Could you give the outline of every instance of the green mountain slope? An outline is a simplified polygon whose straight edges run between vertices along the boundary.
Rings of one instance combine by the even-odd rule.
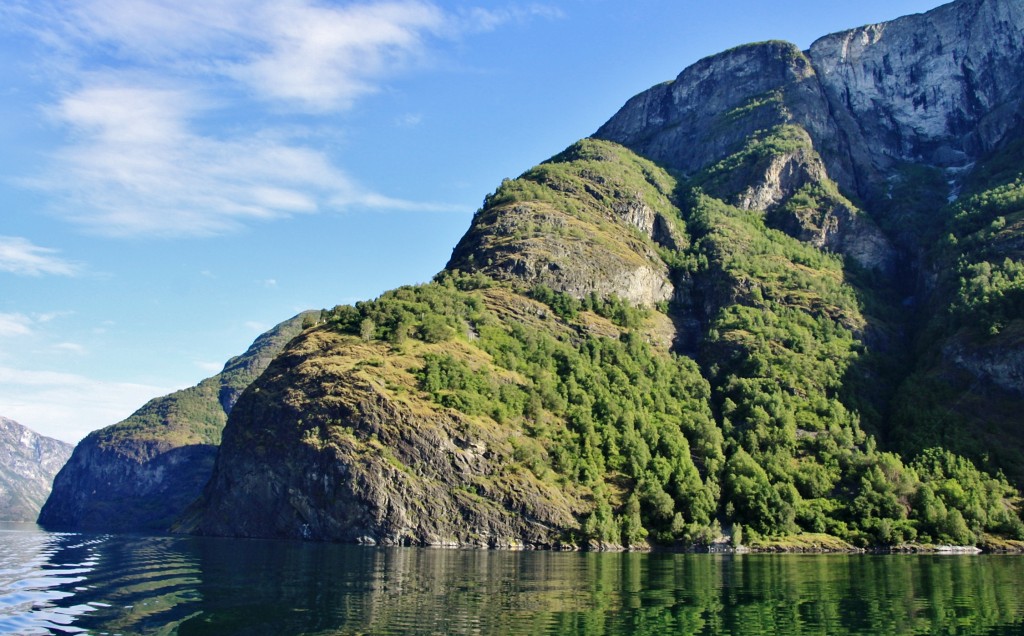
[[[928,259],[930,277],[918,319],[921,331],[916,341],[916,362],[913,372],[900,387],[892,428],[894,442],[909,450],[938,445],[956,450],[992,470],[1002,470],[1017,485],[1024,484],[1024,428],[1020,414],[1024,395],[1024,158],[1024,143],[1017,141],[985,158],[966,179],[960,199],[940,208],[942,222],[934,232],[938,236],[930,243]]]
[[[204,533],[399,544],[644,546],[708,544],[725,532],[757,540],[812,532],[816,541],[876,545],[907,541],[973,543],[990,533],[1021,538],[1016,489],[944,450],[933,450],[908,460],[882,451],[860,424],[864,412],[883,426],[890,392],[847,393],[895,364],[885,352],[875,361],[866,344],[869,333],[891,328],[868,309],[889,310],[889,297],[866,286],[872,271],[767,225],[774,215],[736,207],[701,190],[730,168],[717,168],[682,181],[613,142],[586,140],[489,195],[446,270],[431,284],[389,292],[375,301],[332,309],[325,324],[303,333],[243,395],[230,420],[212,481],[181,527]],[[777,218],[811,207],[819,215],[842,206],[851,219],[858,213],[830,181],[800,187],[781,201]],[[779,130],[791,143],[767,144],[764,157],[814,153],[806,136]],[[746,166],[744,155],[726,159],[725,166]]]
[[[46,528],[88,530],[165,530],[200,493],[210,476],[227,416],[241,391],[252,382],[289,340],[301,331],[304,321],[311,322],[318,313],[306,312],[285,321],[259,337],[244,354],[228,360],[222,372],[191,387],[150,401],[124,421],[93,432],[77,445],[70,459],[54,480],[54,486],[39,515],[38,522]]]

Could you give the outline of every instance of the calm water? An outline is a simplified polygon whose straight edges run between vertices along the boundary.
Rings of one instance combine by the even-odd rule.
[[[1024,556],[866,556],[595,554],[368,548],[264,541],[45,533],[32,526],[0,526],[0,634],[120,633],[191,634],[734,634],[1024,634]]]

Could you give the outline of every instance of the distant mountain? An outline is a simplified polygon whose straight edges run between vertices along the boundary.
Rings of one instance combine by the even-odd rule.
[[[634,97],[596,133],[491,193],[433,284],[395,289],[374,300],[326,312],[327,322],[299,335],[242,396],[229,418],[211,481],[178,528],[209,534],[432,545],[632,547],[705,544],[720,538],[791,545],[891,545],[909,541],[1009,546],[996,537],[1024,539],[1018,488],[1024,484],[1024,262],[1024,5],[1017,0],[960,0],[929,12],[820,38],[807,52],[783,41],[746,45],[699,61],[674,79]]]
[[[74,446],[67,443],[40,435],[10,419],[0,416],[0,521],[15,521],[34,522],[51,489],[54,477],[71,455]]]
[[[245,353],[228,361],[222,372],[192,387],[150,401],[124,421],[93,432],[79,443],[70,459],[53,482],[53,490],[39,516],[39,523],[47,528],[108,531],[163,530],[198,496],[209,478],[227,416],[242,392],[301,329],[319,317],[319,312],[304,312],[280,324],[258,337]]]

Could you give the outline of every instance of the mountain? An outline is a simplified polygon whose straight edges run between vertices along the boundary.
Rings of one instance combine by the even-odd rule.
[[[39,524],[49,529],[114,531],[165,530],[199,494],[209,478],[227,417],[243,389],[257,377],[287,342],[318,316],[318,312],[304,312],[280,324],[258,337],[245,353],[229,360],[220,373],[192,387],[150,401],[123,421],[91,433],[76,446],[70,459],[53,481],[53,490],[39,514]]]
[[[638,95],[597,132],[596,137],[615,141],[684,175],[707,194],[740,208],[762,211],[767,226],[846,257],[862,269],[879,270],[872,281],[852,281],[868,312],[864,345],[902,367],[884,380],[900,391],[889,411],[872,416],[872,430],[903,451],[917,452],[934,445],[951,448],[1010,476],[1018,486],[1024,485],[1024,433],[1017,414],[1024,383],[1019,327],[1019,248],[1020,177],[1024,125],[1024,6],[1015,2],[974,0],[950,3],[927,13],[820,38],[804,53],[785,43],[771,42],[741,47],[698,62],[673,81]]]
[[[0,521],[31,522],[35,520],[51,489],[54,477],[70,456],[73,448],[70,444],[40,435],[10,419],[0,416]]]
[[[1024,406],[1024,105],[1024,6],[1014,0],[960,0],[926,13],[823,37],[805,51],[783,41],[746,45],[699,61],[674,79],[635,96],[597,132],[489,194],[444,269],[430,284],[396,289],[374,300],[323,312],[324,323],[302,331],[243,393],[229,417],[210,483],[176,528],[199,533],[392,544],[618,548],[744,541],[763,546],[889,546],[909,542],[1024,546],[1020,509],[1024,440],[1018,414]]]

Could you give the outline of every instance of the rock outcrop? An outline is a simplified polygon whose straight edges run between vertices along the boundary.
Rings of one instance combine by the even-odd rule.
[[[359,542],[364,544],[503,547],[551,547],[560,542],[564,529],[573,527],[578,501],[516,467],[512,459],[515,429],[487,427],[454,410],[433,408],[421,397],[396,392],[381,376],[406,376],[408,384],[415,369],[402,367],[410,358],[388,355],[388,344],[364,343],[322,329],[305,334],[280,356],[241,401],[232,415],[215,472],[204,498],[179,527],[204,534]],[[381,366],[365,366],[366,359],[378,359]]]
[[[702,60],[684,70],[675,80],[652,88],[634,97],[595,133],[595,137],[617,142],[670,169],[692,175],[737,152],[758,132],[794,122],[807,130],[829,160],[832,177],[845,187],[852,183],[851,168],[845,158],[844,136],[830,113],[829,104],[810,58],[794,45],[786,42],[774,41],[741,46]]]
[[[616,295],[632,303],[650,306],[674,296],[668,268],[658,255],[658,245],[673,246],[674,218],[678,217],[671,202],[673,183],[650,178],[656,167],[629,153],[622,153],[612,145],[581,142],[515,181],[507,182],[488,198],[484,208],[477,213],[470,228],[454,250],[446,269],[482,273],[499,280],[515,281],[528,285],[542,284],[577,297]],[[600,166],[621,162],[625,170],[613,177],[602,172]]]
[[[945,167],[966,165],[998,146],[1009,132],[1019,127],[1024,116],[1024,4],[1002,0],[961,0],[922,14],[826,36],[813,43],[808,53],[836,121],[849,143],[852,162],[856,166],[863,196],[884,185],[885,173],[897,162],[923,163]]]
[[[50,491],[54,477],[71,455],[73,446],[64,442],[40,435],[10,419],[0,416],[0,521],[34,522]]]
[[[245,353],[228,361],[222,372],[192,387],[152,400],[124,421],[91,433],[76,446],[70,459],[53,481],[53,489],[39,515],[39,523],[46,528],[103,531],[165,530],[200,494],[212,471],[222,430],[237,397],[301,329],[304,320],[319,314],[307,312],[285,321],[259,337]]]

